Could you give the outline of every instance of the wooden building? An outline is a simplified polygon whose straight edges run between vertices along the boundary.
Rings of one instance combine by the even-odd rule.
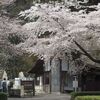
[[[39,93],[43,92],[50,93],[54,92],[58,93],[62,93],[70,91],[73,91],[74,90],[73,86],[74,76],[70,75],[68,72],[68,68],[69,66],[67,61],[65,57],[64,59],[60,60],[61,59],[54,59],[51,61],[50,59],[45,65],[43,60],[36,60],[38,61],[34,64],[33,68],[28,72],[31,73],[35,74],[35,83],[36,89],[38,92]],[[89,70],[87,71],[82,70],[84,71],[80,74],[78,76],[77,74],[78,86],[77,90],[82,91],[100,91],[100,68],[92,65],[86,65],[89,67]]]
[[[69,73],[68,75],[68,64],[65,59],[62,60],[58,59],[54,59],[51,61],[50,59],[45,65],[43,60],[39,60],[35,63],[33,67],[29,72],[30,73],[34,73],[35,75],[35,81],[36,91],[44,92],[48,93],[55,92],[59,93],[62,92],[62,93],[68,91],[73,91],[73,75],[72,77]]]
[[[80,85],[79,83],[80,86],[78,87],[81,87],[81,91],[100,91],[100,67],[93,66],[91,65],[89,70],[87,72],[83,71],[83,73],[81,75],[80,82],[79,80]]]

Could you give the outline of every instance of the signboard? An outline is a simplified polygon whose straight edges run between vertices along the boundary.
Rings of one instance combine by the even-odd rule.
[[[73,88],[77,88],[78,86],[78,81],[76,80],[74,81],[73,82]]]
[[[35,95],[34,84],[34,80],[22,80],[21,83],[22,86],[24,86],[24,93],[28,94],[31,93],[29,94],[33,93],[33,95]]]

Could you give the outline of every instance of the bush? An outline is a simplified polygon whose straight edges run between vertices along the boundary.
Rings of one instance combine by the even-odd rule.
[[[7,94],[5,93],[0,93],[0,100],[7,100]]]
[[[84,92],[72,92],[71,95],[71,100],[76,100],[74,99],[78,96],[89,96],[87,95],[91,96],[95,95],[96,96],[100,96],[100,91],[96,92],[98,91],[84,91],[86,92],[82,91]],[[100,100],[100,99],[99,98],[99,100]]]
[[[100,100],[100,96],[78,96],[74,99],[77,100]]]

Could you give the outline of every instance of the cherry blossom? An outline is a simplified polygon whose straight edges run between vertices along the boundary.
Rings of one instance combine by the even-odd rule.
[[[19,44],[18,47],[20,47],[25,50],[33,54],[34,53],[40,57],[42,57],[46,60],[50,59],[52,57],[56,58],[60,58],[64,57],[63,54],[68,53],[66,54],[71,55],[71,52],[75,51],[75,50],[80,52],[83,53],[83,55],[78,58],[79,59],[78,61],[84,62],[84,63],[80,69],[84,68],[85,64],[89,63],[88,59],[81,50],[79,49],[73,41],[75,41],[79,43],[84,49],[92,55],[92,51],[100,50],[99,44],[100,46],[100,34],[99,36],[100,30],[100,24],[99,26],[100,21],[99,16],[100,16],[100,12],[99,8],[97,11],[90,12],[88,15],[85,11],[85,10],[81,12],[71,12],[66,6],[57,4],[58,5],[54,6],[50,4],[39,4],[34,6],[33,6],[28,10],[20,12],[19,16],[25,20],[27,20],[27,23],[22,26],[22,30],[23,30],[25,35],[26,33],[28,37],[25,41],[25,42]],[[73,63],[72,59],[69,60]],[[74,60],[74,64],[75,66],[75,62]]]

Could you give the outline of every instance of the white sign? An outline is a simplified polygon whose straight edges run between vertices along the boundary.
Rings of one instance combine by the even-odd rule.
[[[78,86],[78,81],[76,80],[74,81],[73,82],[73,88],[77,88]]]

